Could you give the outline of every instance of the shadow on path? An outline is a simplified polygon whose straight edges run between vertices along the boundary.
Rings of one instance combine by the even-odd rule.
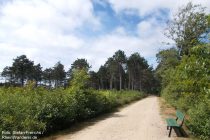
[[[120,109],[125,107],[130,104],[128,104],[124,106],[117,109],[115,109],[111,112],[110,113],[102,114],[100,115],[95,118],[89,119],[81,122],[75,123],[68,127],[70,128],[62,130],[61,130],[58,132],[52,135],[41,138],[39,139],[42,140],[55,140],[59,137],[64,135],[71,134],[69,135],[76,133],[76,132],[86,128],[87,129],[92,126],[98,122],[111,118],[120,117],[125,117],[125,115],[121,115],[117,113],[121,110]],[[136,103],[134,102],[132,103],[131,104]]]

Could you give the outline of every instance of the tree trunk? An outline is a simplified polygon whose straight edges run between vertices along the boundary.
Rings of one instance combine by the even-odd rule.
[[[104,85],[103,80],[104,79],[100,78],[101,85],[101,89],[104,89]]]
[[[128,74],[129,79],[128,84],[128,88],[130,91],[131,87],[131,80],[130,71]]]
[[[112,89],[113,81],[113,75],[111,75],[110,82],[110,89]]]
[[[38,85],[38,81],[35,80],[35,87],[39,86]]]
[[[24,86],[24,78],[21,78],[21,86]]]
[[[110,79],[110,91],[112,88],[112,79]]]
[[[133,91],[134,89],[134,79],[132,77],[132,84],[131,87]]]
[[[55,88],[57,88],[58,81],[56,79],[55,82]]]
[[[140,90],[141,92],[142,90],[141,79],[140,77],[139,84],[140,88],[139,86]]]
[[[117,89],[117,83],[115,78],[113,78],[113,89]]]
[[[52,83],[50,79],[49,81],[49,87],[51,88],[52,87]]]
[[[122,75],[120,73],[120,90],[122,90]]]

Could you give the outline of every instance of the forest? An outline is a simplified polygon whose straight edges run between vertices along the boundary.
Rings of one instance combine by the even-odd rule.
[[[95,89],[110,89],[123,90],[121,89],[138,90],[148,92],[156,92],[154,87],[156,83],[154,76],[154,70],[150,67],[145,59],[138,53],[134,53],[127,58],[124,52],[119,49],[115,54],[106,61],[104,65],[101,66],[97,72],[88,70],[92,67],[89,64],[86,59],[82,58],[76,60],[71,64],[71,68],[67,71],[64,70],[64,66],[61,62],[57,62],[52,68],[47,68],[43,71],[40,64],[35,65],[33,61],[30,60],[24,55],[19,56],[13,60],[12,66],[5,67],[1,75],[6,78],[4,85],[6,86],[10,86],[14,85],[18,86],[22,86],[28,81],[34,81],[37,86],[43,86],[49,88],[67,87],[66,86],[71,84],[71,80],[73,77],[73,72],[76,70],[81,70],[83,69],[88,72],[90,78],[89,82],[89,86]]]
[[[175,42],[175,46],[164,50],[160,50],[156,55],[158,64],[155,69],[148,65],[148,61],[137,52],[127,56],[123,50],[118,50],[100,67],[98,71],[90,71],[91,66],[85,58],[79,58],[72,63],[68,71],[65,71],[64,66],[60,61],[50,68],[43,69],[41,64],[36,64],[25,55],[17,56],[13,61],[12,65],[4,68],[0,76],[5,77],[5,82],[1,83],[0,92],[0,132],[4,130],[40,131],[46,134],[62,129],[66,128],[76,122],[91,118],[103,113],[111,111],[118,106],[143,98],[149,94],[153,94],[165,99],[170,104],[177,109],[181,110],[187,114],[187,118],[186,125],[192,134],[202,139],[210,139],[210,40],[210,16],[204,12],[205,8],[200,5],[196,5],[189,3],[184,7],[180,8],[179,12],[167,23],[167,27],[164,34]]]

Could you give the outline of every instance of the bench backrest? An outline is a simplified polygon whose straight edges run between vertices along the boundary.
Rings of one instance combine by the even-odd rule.
[[[181,112],[178,110],[177,109],[176,114],[177,120],[181,122],[181,126],[183,123],[185,115]]]

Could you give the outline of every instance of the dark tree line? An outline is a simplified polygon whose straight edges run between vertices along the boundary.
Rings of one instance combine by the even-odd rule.
[[[98,72],[96,73],[91,73],[92,78],[91,76],[92,81],[98,81],[93,85],[97,86],[99,86],[95,88],[102,89],[115,89],[119,90],[123,89],[138,90],[148,92],[157,92],[155,91],[157,88],[158,84],[154,76],[152,67],[149,66],[146,60],[142,57],[141,57],[139,53],[134,53],[129,57],[127,58],[124,52],[120,50],[116,52],[115,53],[115,54],[106,61],[104,65],[100,67]]]
[[[25,55],[21,55],[14,59],[12,66],[5,67],[1,75],[6,78],[7,84],[12,85],[18,85],[23,86],[28,81],[32,80],[36,82],[37,86],[55,87],[64,87],[71,84],[69,83],[73,77],[72,73],[76,70],[80,70],[85,69],[89,74],[89,86],[95,89],[113,89],[120,90],[124,89],[137,90],[149,92],[154,92],[157,83],[153,75],[153,70],[148,64],[146,60],[137,53],[132,54],[130,57],[126,57],[125,53],[123,51],[119,50],[111,57],[106,61],[104,65],[101,66],[97,72],[93,71],[88,71],[91,67],[86,59],[78,59],[73,62],[70,69],[66,72],[64,69],[64,65],[59,62],[56,63],[53,67],[42,70],[42,68],[40,64],[35,65],[33,61],[29,60]]]
[[[29,60],[26,56],[27,55],[21,55],[14,59],[12,66],[8,66],[4,68],[2,74],[1,72],[1,76],[5,77],[6,79],[5,83],[9,85],[15,85],[24,86],[24,84],[28,81],[35,81],[36,83],[36,85],[48,85],[50,88],[52,85],[53,82],[55,87],[62,86],[66,76],[66,71],[65,73],[64,67],[60,62],[56,63],[54,67],[52,68],[48,68],[44,70],[42,70],[42,68],[40,64],[35,65],[33,61]]]
[[[27,55],[20,55],[22,56],[18,56],[14,61],[11,67],[8,66],[3,69],[3,71],[1,75],[7,79],[9,84],[18,84],[23,86],[26,79],[27,80],[34,80],[38,83],[40,81],[41,81],[42,70],[41,70],[42,68],[40,64],[36,65],[34,65],[34,62],[29,60],[26,56]]]

